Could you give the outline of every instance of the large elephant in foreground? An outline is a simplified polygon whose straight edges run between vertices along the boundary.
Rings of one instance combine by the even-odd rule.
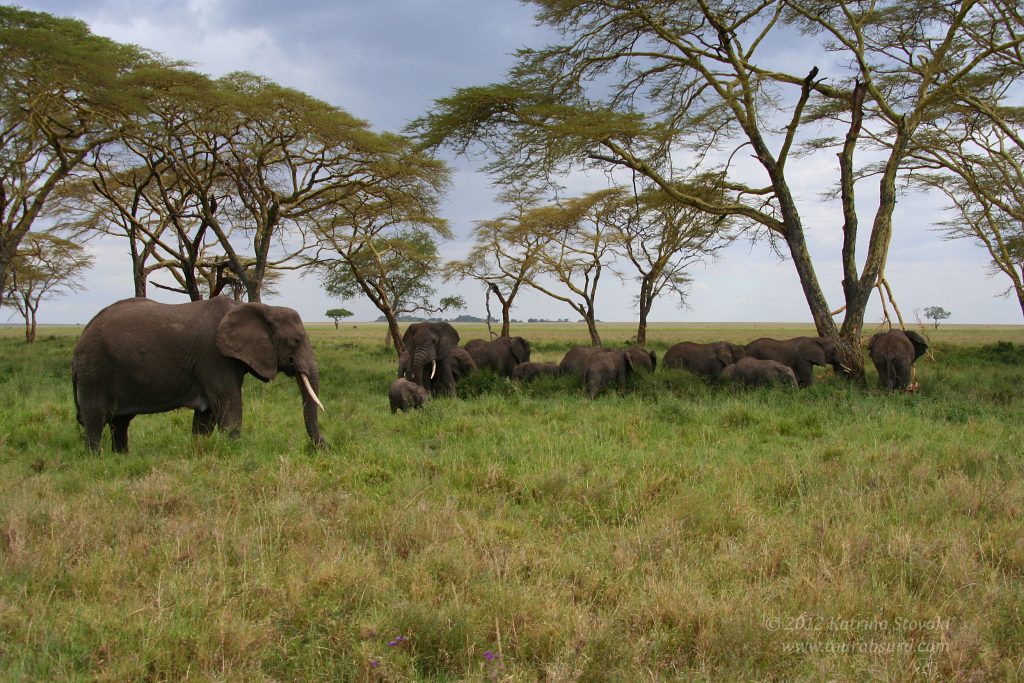
[[[501,377],[512,377],[515,366],[521,363],[529,361],[531,351],[529,342],[521,336],[509,337],[499,337],[491,341],[476,339],[467,342],[464,347],[480,370],[489,369]]]
[[[141,298],[118,301],[99,312],[86,327],[74,350],[72,360],[72,380],[78,420],[85,428],[86,445],[97,452],[104,425],[110,424],[114,452],[128,451],[127,426],[136,415],[163,412],[182,407],[194,409],[192,433],[209,434],[215,425],[232,436],[239,435],[242,419],[242,382],[247,373],[266,383],[280,372],[296,378],[302,398],[305,427],[314,445],[325,445],[318,426],[319,376],[316,360],[299,315],[293,309],[256,303],[240,304],[224,297],[182,304],[164,304]]]
[[[807,387],[813,385],[813,366],[831,365],[838,370],[841,363],[838,348],[830,337],[810,337],[804,336],[785,340],[762,338],[752,341],[745,346],[745,356],[754,358],[777,361],[790,367],[794,372],[800,387]]]
[[[735,363],[745,356],[745,350],[743,346],[722,341],[707,343],[681,342],[669,348],[663,358],[663,366],[667,368],[684,369],[709,379],[717,379],[725,367]]]
[[[441,322],[421,322],[409,325],[402,337],[405,348],[409,355],[409,363],[406,377],[426,389],[433,395],[453,395],[455,391],[455,383],[450,356],[452,350],[458,345],[459,335],[449,323]]]
[[[926,352],[929,343],[915,331],[890,330],[886,332],[879,332],[872,336],[868,345],[869,354],[878,373],[881,387],[890,390],[907,390],[910,384],[914,361]]]

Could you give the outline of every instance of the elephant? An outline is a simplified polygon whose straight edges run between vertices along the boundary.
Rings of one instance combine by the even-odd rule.
[[[778,340],[767,338],[761,338],[748,343],[745,348],[746,356],[764,360],[774,360],[782,363],[793,369],[800,387],[807,387],[813,384],[813,365],[824,366],[829,364],[838,369],[841,363],[837,346],[830,337],[810,337],[804,336],[785,340]]]
[[[318,397],[319,374],[315,356],[298,313],[291,308],[270,306],[260,303],[241,304],[224,297],[181,304],[164,304],[141,298],[122,300],[105,307],[89,322],[75,346],[72,358],[72,382],[78,422],[84,426],[87,448],[98,452],[104,425],[110,424],[113,452],[128,452],[128,425],[136,415],[164,412],[183,407],[194,409],[193,434],[210,434],[215,425],[235,438],[240,434],[242,415],[242,382],[247,373],[266,383],[281,372],[297,380],[303,403],[303,414],[307,435],[316,446],[326,445],[319,429],[317,408],[324,409]]]
[[[720,375],[722,379],[749,386],[780,384],[797,388],[798,384],[794,371],[788,366],[777,361],[756,359],[751,357],[745,357],[725,367]]]
[[[389,389],[389,397],[390,409],[393,414],[400,410],[404,412],[413,409],[421,409],[429,398],[427,390],[411,381],[402,377],[394,379]]]
[[[583,385],[588,397],[593,398],[604,388],[616,384],[621,391],[627,387],[629,377],[634,371],[633,360],[628,352],[617,349],[600,349],[594,353],[590,354],[583,369]]]
[[[681,342],[668,349],[663,358],[663,364],[665,368],[684,369],[709,379],[717,379],[725,367],[735,363],[745,356],[745,348],[741,345],[721,341],[708,343]]]
[[[911,382],[913,363],[928,349],[928,343],[921,335],[913,331],[892,330],[873,334],[868,345],[868,352],[879,376],[880,385],[883,389],[894,390],[907,390]]]
[[[651,373],[655,371],[657,364],[657,354],[653,350],[649,351],[638,347],[631,347],[625,351],[631,359],[634,371],[643,371]]]
[[[411,324],[404,333],[402,339],[410,360],[406,373],[408,379],[426,389],[432,396],[443,395],[453,395],[455,391],[454,380],[450,355],[459,342],[459,335],[449,323],[441,322],[420,322]]]
[[[451,350],[449,356],[453,377],[456,382],[460,380],[478,369],[476,363],[464,347],[456,347]]]
[[[605,350],[600,347],[588,346],[577,346],[570,349],[559,364],[559,372],[561,376],[574,375],[582,376],[587,359],[593,354]]]
[[[525,362],[517,365],[513,370],[513,378],[520,381],[531,381],[537,377],[546,376],[558,377],[559,373],[559,366],[552,362]]]
[[[451,367],[453,380],[457,383],[464,377],[477,370],[477,368],[471,356],[461,347],[454,347],[449,354],[449,359]],[[397,377],[404,378],[411,378],[410,366],[410,356],[407,350],[400,354],[397,373]]]
[[[489,369],[501,377],[512,377],[514,367],[519,364],[530,360],[530,344],[524,337],[499,337],[491,341],[476,339],[467,342],[464,347],[480,370]]]

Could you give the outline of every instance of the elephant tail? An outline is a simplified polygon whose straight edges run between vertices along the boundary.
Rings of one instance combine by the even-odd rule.
[[[78,381],[78,374],[73,362],[72,364],[72,380],[73,396],[76,414],[76,420],[80,425],[84,426],[84,422],[81,415],[81,410],[79,402],[79,398],[77,389]]]

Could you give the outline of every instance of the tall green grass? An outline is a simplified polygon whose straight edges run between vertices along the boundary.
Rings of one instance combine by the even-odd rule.
[[[86,451],[71,399],[68,365],[77,330],[45,330],[34,347],[0,334],[0,677],[6,680],[822,680],[1017,680],[1024,675],[1024,466],[1024,334],[1019,330],[945,330],[935,335],[935,358],[919,361],[917,394],[890,394],[825,377],[809,390],[743,390],[705,384],[678,370],[638,378],[630,392],[588,399],[570,381],[546,379],[524,387],[481,374],[461,387],[462,399],[437,399],[416,413],[391,415],[385,397],[396,363],[380,346],[382,327],[314,328],[326,412],[321,424],[332,449],[318,452],[307,445],[295,383],[246,381],[242,437],[192,438],[188,411],[136,418],[130,430],[130,454]],[[586,337],[580,326],[528,326],[516,330],[533,340],[536,359],[553,360]],[[708,327],[705,334],[742,341],[758,336],[787,336],[791,329]],[[667,325],[652,334],[655,349],[705,333]],[[633,329],[619,325],[604,332],[610,344],[625,342]],[[463,339],[484,335],[467,325]]]

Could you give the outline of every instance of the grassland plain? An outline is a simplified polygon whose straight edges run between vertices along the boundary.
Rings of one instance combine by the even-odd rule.
[[[390,415],[385,394],[396,362],[382,347],[382,325],[310,326],[322,372],[323,428],[331,450],[315,451],[307,445],[295,383],[246,381],[242,438],[192,438],[188,411],[140,417],[131,425],[131,454],[88,453],[74,418],[68,367],[77,328],[42,328],[36,345],[23,345],[17,327],[0,330],[0,680],[315,680],[404,681],[408,680],[1009,681],[1024,679],[1024,328],[944,326],[931,334],[936,354],[919,362],[920,393],[893,395],[826,377],[810,389],[745,391],[703,384],[682,371],[638,379],[632,392],[589,400],[567,381],[541,380],[526,388],[483,375],[466,380],[460,400],[436,400],[420,413]],[[674,341],[791,336],[806,326],[654,325],[651,346],[661,353]],[[586,336],[582,325],[528,325],[515,330],[532,340],[536,360],[555,360]],[[633,326],[604,325],[606,344],[626,341]],[[459,326],[464,340],[483,335],[483,326]]]

